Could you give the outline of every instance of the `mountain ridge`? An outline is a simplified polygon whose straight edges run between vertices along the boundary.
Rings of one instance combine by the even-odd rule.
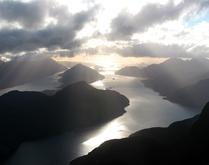
[[[152,164],[161,165],[184,165],[188,164],[195,165],[205,165],[209,163],[208,153],[209,141],[209,103],[207,103],[200,114],[195,116],[192,118],[172,123],[169,127],[164,128],[158,127],[145,129],[137,132],[133,134],[126,138],[120,139],[115,139],[105,142],[96,148],[87,155],[83,156],[72,161],[69,165],[87,165],[89,164],[94,165],[117,164],[133,164],[154,165]]]
[[[1,81],[0,82],[0,89],[3,89],[20,85],[31,82],[36,81],[39,79],[49,76],[64,70],[67,68],[48,57],[17,57],[8,62],[3,63],[0,67],[0,77]]]

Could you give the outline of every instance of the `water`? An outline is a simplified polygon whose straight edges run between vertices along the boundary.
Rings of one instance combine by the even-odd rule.
[[[178,105],[165,100],[154,91],[144,86],[139,78],[135,78],[122,76],[117,76],[111,73],[112,74],[107,73],[105,79],[101,81],[98,81],[92,84],[95,87],[101,89],[110,89],[115,90],[119,92],[129,98],[130,102],[130,106],[126,108],[127,113],[122,116],[115,119],[109,122],[101,127],[91,131],[79,134],[75,133],[66,133],[61,135],[38,141],[34,142],[27,142],[22,144],[17,151],[5,164],[6,165],[65,165],[69,164],[70,160],[82,155],[86,154],[106,140],[125,137],[134,132],[141,129],[146,128],[157,126],[167,126],[174,121],[180,120],[191,117],[197,113],[197,111],[190,110],[182,107]]]
[[[174,121],[181,120],[193,116],[198,112],[196,111],[187,109],[163,99],[159,94],[150,89],[145,87],[139,78],[127,77],[123,76],[110,75],[103,81],[96,82],[92,85],[98,88],[110,88],[119,92],[129,98],[131,104],[126,109],[127,113],[120,117],[108,123],[93,134],[92,137],[83,143],[88,151],[94,148],[103,142],[110,139],[126,137],[132,133],[145,128],[154,127],[159,127],[157,126],[163,127],[167,126]]]

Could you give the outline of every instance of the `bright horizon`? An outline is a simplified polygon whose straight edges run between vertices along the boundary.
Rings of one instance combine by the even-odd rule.
[[[88,55],[87,56],[79,55],[78,56],[70,57],[56,57],[52,58],[56,61],[61,62],[71,62],[87,64],[91,64],[105,68],[110,69],[116,70],[126,66],[136,66],[140,67],[145,66],[151,64],[158,64],[168,59],[166,58],[161,58],[143,57],[122,57],[118,55],[96,55],[92,56]]]

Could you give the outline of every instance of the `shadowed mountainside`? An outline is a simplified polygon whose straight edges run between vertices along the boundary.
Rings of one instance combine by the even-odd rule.
[[[153,165],[153,164],[158,165],[205,165],[209,163],[209,154],[208,150],[209,146],[209,103],[207,103],[203,110],[201,114],[189,119],[173,123],[169,127],[165,128],[153,128],[142,130],[133,134],[126,138],[115,140],[111,140],[104,143],[102,145],[95,149],[87,155],[76,159],[71,162],[70,165],[95,165],[118,164],[130,164]]]
[[[25,57],[17,57],[9,62],[6,62],[1,65],[0,66],[0,89],[8,88],[26,83],[35,81],[42,78],[46,77],[66,69],[63,65],[59,64],[50,58],[42,57],[37,56],[37,57],[32,56],[29,56]]]
[[[130,68],[126,68],[122,69],[123,72],[119,72],[120,74],[128,76],[140,77],[147,78],[141,81],[148,87],[151,88],[170,101],[186,106],[194,108],[200,108],[203,104],[209,100],[209,82],[209,67],[209,60],[202,58],[196,58],[189,60],[184,60],[177,58],[171,58],[160,64],[153,64],[149,66],[145,67],[141,69]]]
[[[163,63],[154,65],[148,67],[143,69],[144,74],[148,79],[142,81],[146,86],[151,88],[157,91],[163,96],[170,101],[186,106],[194,108],[200,108],[203,104],[209,100],[209,85],[208,80],[209,68],[209,59],[195,59],[189,60],[173,59],[169,59]],[[201,80],[205,78],[207,80]]]
[[[173,94],[167,97],[168,100],[179,104],[184,105],[188,107],[195,107],[199,108],[200,107],[206,102],[209,100],[209,79],[204,79],[206,80],[201,80],[198,82],[192,85],[182,88],[178,89],[177,91],[173,92]]]
[[[35,140],[44,137],[54,135],[68,131],[81,131],[88,128],[96,126],[121,115],[125,112],[124,108],[129,105],[129,101],[125,96],[121,95],[117,92],[108,90],[99,90],[94,88],[83,82],[79,82],[66,87],[59,91],[54,96],[48,96],[39,92],[26,92],[12,91],[0,97],[0,103],[1,107],[0,116],[0,161],[4,160],[12,154],[19,145],[21,143],[25,141]]]
[[[176,90],[193,84],[204,78],[205,78],[206,73],[209,73],[209,60],[207,59],[198,59],[184,60],[176,58],[172,58],[160,64],[154,64],[144,68],[142,71],[146,78],[148,79],[144,81],[145,85],[152,88],[164,96],[169,96]]]
[[[64,86],[77,82],[82,81],[86,81],[84,82],[91,83],[100,80],[104,79],[104,76],[98,73],[97,71],[86,66],[81,64],[78,64],[69,69],[62,74],[59,76],[61,76],[60,80]]]

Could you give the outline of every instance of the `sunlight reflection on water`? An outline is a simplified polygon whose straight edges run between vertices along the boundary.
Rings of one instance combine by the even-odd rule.
[[[99,72],[105,75],[105,79],[97,81],[91,84],[93,87],[104,90],[105,89],[111,89],[119,92],[127,97],[130,101],[130,105],[126,109],[127,112],[121,116],[107,123],[100,127],[83,134],[65,134],[42,141],[33,142],[29,143],[23,143],[12,157],[5,165],[37,165],[35,164],[44,165],[67,165],[70,161],[76,157],[86,154],[92,150],[97,147],[105,141],[112,139],[116,139],[126,137],[132,133],[145,128],[156,126],[168,126],[171,122],[184,119],[192,116],[198,112],[190,111],[192,110],[185,109],[162,98],[159,94],[148,88],[144,87],[144,86],[140,79],[136,78],[123,76],[119,76],[114,74],[115,70],[110,68],[102,69],[100,68]],[[55,162],[59,160],[59,163]]]
[[[99,89],[104,89],[105,91],[105,86],[102,80],[98,80],[100,81],[97,81],[91,84],[93,86]]]
[[[101,129],[102,131],[93,135],[94,136],[81,144],[83,144],[94,148],[94,147],[99,145],[105,141],[107,140],[114,139],[112,138],[116,139],[124,137],[124,131],[128,131],[127,130],[126,126],[121,124],[118,120],[113,120],[113,121],[106,125],[102,128]]]
[[[123,138],[129,136],[130,134],[142,129],[155,126],[167,126],[173,121],[184,119],[193,116],[195,113],[177,105],[165,100],[157,93],[145,87],[142,83],[140,79],[129,77],[114,75],[111,74],[106,76],[104,80],[93,83],[91,85],[99,89],[111,88],[112,89],[118,91],[128,97],[130,101],[130,105],[126,109],[127,112],[123,115],[117,118],[95,131],[91,135],[87,140],[82,143],[83,147],[82,149],[88,152],[97,147],[104,142],[108,140],[113,139]]]

